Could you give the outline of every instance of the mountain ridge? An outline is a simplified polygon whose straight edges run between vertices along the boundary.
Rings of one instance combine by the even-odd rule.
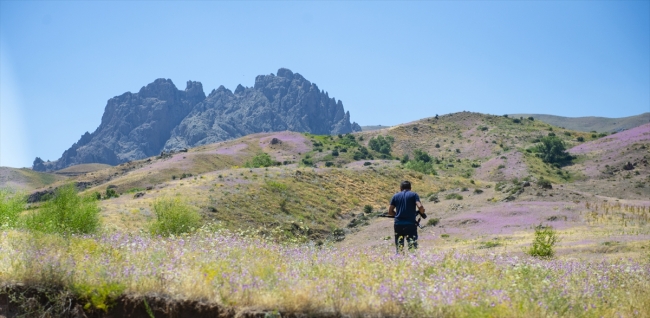
[[[521,117],[525,118],[530,117],[547,123],[556,126],[578,131],[591,132],[591,131],[602,132],[617,132],[637,127],[646,123],[650,122],[650,112],[646,112],[638,115],[625,117],[615,118],[593,116],[573,117],[568,117],[545,114],[512,114],[511,117]]]
[[[360,125],[350,121],[350,114],[344,110],[342,102],[333,98],[299,74],[281,67],[275,74],[257,76],[254,87],[243,87],[240,83],[234,93],[222,85],[206,96],[200,82],[188,81],[185,90],[179,90],[170,79],[158,79],[142,88],[136,93],[127,92],[108,100],[100,125],[93,133],[87,132],[56,161],[46,162],[38,157],[34,160],[32,170],[47,171],[59,170],[73,165],[89,163],[100,163],[114,165],[153,156],[163,151],[178,150],[236,138],[255,133],[287,130],[323,134],[337,134],[361,131]]]

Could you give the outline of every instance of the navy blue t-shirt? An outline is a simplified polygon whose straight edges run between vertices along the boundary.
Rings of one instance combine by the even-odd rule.
[[[403,225],[416,224],[416,217],[418,213],[416,211],[416,202],[420,202],[420,199],[417,193],[410,191],[405,190],[395,194],[391,199],[390,204],[396,207],[395,225]]]

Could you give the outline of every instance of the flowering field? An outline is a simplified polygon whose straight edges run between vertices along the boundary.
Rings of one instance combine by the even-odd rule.
[[[629,260],[590,262],[574,260],[543,260],[485,253],[420,251],[404,255],[396,255],[390,244],[362,249],[279,244],[265,239],[249,237],[222,230],[209,231],[204,229],[190,236],[171,238],[156,238],[118,233],[64,238],[60,236],[38,235],[15,231],[0,232],[0,285],[37,283],[61,286],[85,301],[88,308],[104,309],[119,295],[145,296],[158,295],[177,300],[198,300],[232,308],[256,307],[269,312],[363,316],[431,317],[435,316],[570,317],[650,317],[650,262]]]

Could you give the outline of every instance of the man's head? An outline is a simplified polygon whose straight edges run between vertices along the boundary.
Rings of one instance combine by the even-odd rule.
[[[411,183],[408,181],[403,181],[400,185],[400,191],[407,190],[411,190]]]

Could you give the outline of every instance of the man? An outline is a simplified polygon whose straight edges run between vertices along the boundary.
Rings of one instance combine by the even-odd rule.
[[[400,192],[394,195],[391,200],[388,212],[389,217],[395,217],[394,225],[395,237],[395,244],[398,253],[403,250],[405,239],[408,243],[409,249],[418,249],[417,241],[418,237],[416,215],[420,214],[422,218],[426,218],[425,210],[417,193],[411,191],[411,183],[408,181],[403,181],[400,186]]]

